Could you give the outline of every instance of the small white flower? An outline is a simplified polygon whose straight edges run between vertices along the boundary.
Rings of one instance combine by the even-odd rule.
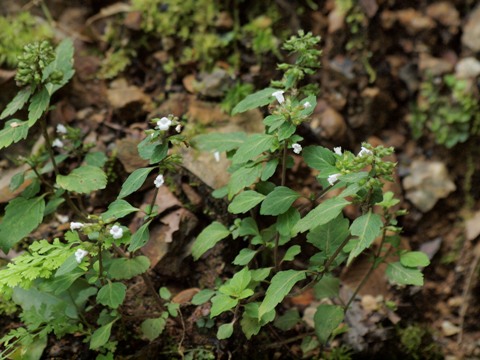
[[[280,104],[284,103],[285,99],[283,95],[284,93],[284,91],[283,90],[279,90],[272,93],[272,96],[274,96]]]
[[[216,150],[213,154],[215,161],[218,162],[220,161],[220,152],[217,151]]]
[[[303,105],[304,109],[310,108],[312,105],[311,106],[310,102],[306,101]]]
[[[118,239],[122,238],[123,234],[123,230],[120,226],[116,225],[115,225],[110,229],[110,233],[114,239]]]
[[[293,152],[297,154],[300,154],[302,150],[302,146],[300,144],[296,143],[295,142],[292,146]]]
[[[83,228],[85,225],[83,223],[77,222],[71,222],[70,225],[70,230],[77,230]]]
[[[373,154],[372,151],[362,146],[360,151],[357,156],[360,157],[371,155]]]
[[[64,143],[59,139],[58,138],[56,139],[52,142],[52,147],[64,148],[62,147],[64,147]]]
[[[336,173],[338,174],[333,174],[329,176],[328,176],[327,180],[332,187],[338,180],[338,177],[342,174]]]
[[[77,249],[75,253],[75,256],[76,262],[80,264],[81,263],[83,258],[88,254],[88,251],[81,249]]]
[[[333,149],[335,154],[336,154],[340,156],[344,153],[342,153],[342,148],[340,147],[334,147]]]
[[[56,216],[59,221],[63,224],[68,222],[69,221],[69,217],[66,215],[57,214]]]
[[[160,188],[164,183],[164,177],[161,173],[160,175],[158,175],[154,181],[155,186],[158,188]]]
[[[62,124],[58,124],[56,128],[56,132],[60,134],[67,134],[67,130],[65,126]]]
[[[179,124],[175,127],[175,131],[178,133],[180,133],[182,129],[182,128],[181,124]]]
[[[162,117],[158,122],[157,120],[157,126],[159,130],[164,131],[168,130],[172,123],[172,121],[166,117]]]

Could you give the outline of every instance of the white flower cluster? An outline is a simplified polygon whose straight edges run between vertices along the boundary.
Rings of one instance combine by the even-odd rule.
[[[83,223],[77,222],[71,222],[70,225],[70,230],[77,230],[83,228],[85,225]]]
[[[296,143],[295,142],[292,146],[293,152],[296,154],[300,154],[302,150],[302,146],[300,144]]]
[[[159,174],[154,181],[154,185],[158,188],[159,188],[163,185],[165,181],[164,180],[164,176],[161,174]]]
[[[88,251],[81,249],[77,249],[75,253],[75,256],[76,262],[80,264],[85,256],[88,254]]]
[[[167,131],[172,124],[172,122],[169,118],[165,117],[163,117],[157,121],[157,128],[162,131]]]
[[[339,176],[341,176],[340,172],[335,174],[329,175],[327,179],[328,183],[332,186],[338,181]],[[357,155],[357,157],[362,157],[366,156],[373,155],[372,151],[362,146],[361,149]],[[340,147],[334,147],[334,150],[333,148],[335,154],[340,156],[344,153],[342,153],[342,148]]]
[[[272,97],[273,95],[279,103],[280,104],[284,103],[285,101],[284,94],[283,96],[284,92],[283,90],[279,90],[272,93]]]
[[[60,134],[67,134],[67,128],[62,124],[58,124],[56,128],[56,132]]]

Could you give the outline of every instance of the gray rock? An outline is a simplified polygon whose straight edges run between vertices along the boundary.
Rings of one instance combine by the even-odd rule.
[[[469,48],[475,52],[480,51],[480,6],[476,6],[478,7],[472,11],[468,19],[463,28],[463,34],[461,40],[462,40],[462,44]]]
[[[403,182],[403,186],[406,191],[406,198],[412,202],[419,210],[425,213],[432,209],[439,199],[445,198],[452,192],[456,190],[456,187],[452,180],[449,178],[447,169],[444,163],[437,161],[416,160],[412,162],[410,169],[410,175],[404,178]]]
[[[456,65],[455,69],[455,73],[457,78],[466,79],[474,78],[480,75],[480,61],[473,57],[468,57],[460,60]]]

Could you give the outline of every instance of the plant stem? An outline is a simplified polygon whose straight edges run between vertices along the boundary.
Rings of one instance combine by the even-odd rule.
[[[98,245],[98,251],[99,269],[99,279],[102,286],[106,283],[105,282],[103,272],[103,264],[102,249],[102,245],[100,242]]]
[[[284,186],[286,182],[286,170],[287,148],[287,143],[285,142],[283,146],[281,176],[281,186]],[[273,254],[274,260],[275,272],[279,271],[280,262],[279,264],[278,253],[280,235],[278,231],[276,233],[275,239],[274,250]]]

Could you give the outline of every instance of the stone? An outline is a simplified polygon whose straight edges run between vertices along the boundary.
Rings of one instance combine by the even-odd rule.
[[[314,133],[325,139],[334,141],[338,142],[343,141],[347,131],[347,126],[343,116],[334,109],[328,106],[324,111],[318,114],[314,114],[311,121],[310,125]]]
[[[441,24],[445,26],[456,28],[460,25],[460,17],[458,11],[452,3],[446,1],[437,2],[432,4],[428,6],[426,10],[426,14],[437,21]]]
[[[216,68],[210,73],[204,73],[200,74],[200,79],[193,84],[193,90],[197,93],[203,96],[207,97],[216,98],[220,98],[224,96],[226,92],[230,87],[233,81],[232,76],[225,70],[220,68]]]
[[[457,78],[464,79],[469,79],[477,77],[480,73],[480,61],[473,57],[462,58],[456,65],[455,68],[455,74]]]
[[[452,336],[458,334],[461,330],[461,328],[451,323],[450,321],[446,320],[442,322],[441,327],[443,334],[448,337],[448,336]]]
[[[480,51],[480,6],[477,6],[477,8],[471,12],[466,23],[463,28],[463,32],[461,40],[463,45],[467,47],[476,52]]]
[[[421,211],[425,213],[432,209],[439,199],[446,198],[452,192],[456,190],[454,182],[449,178],[448,171],[444,163],[438,161],[418,160],[414,160],[411,165],[410,170],[410,174],[403,179],[403,186],[406,192],[406,198],[410,201]]]
[[[425,30],[434,29],[435,25],[434,21],[430,18],[424,15],[418,11],[412,8],[408,8],[406,9],[397,11],[396,14],[397,21],[404,27],[407,32],[413,35]]]
[[[454,67],[453,64],[448,61],[441,58],[436,58],[429,55],[430,54],[422,53],[421,52],[419,60],[419,70],[423,73],[428,73],[434,76],[437,76],[450,73],[452,72]]]

